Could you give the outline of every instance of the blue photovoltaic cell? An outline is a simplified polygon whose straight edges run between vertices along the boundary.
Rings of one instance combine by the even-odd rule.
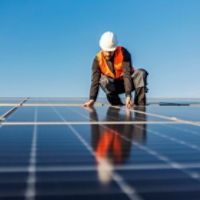
[[[37,109],[37,114],[36,112],[37,118],[36,122],[37,121],[62,121],[62,120],[52,107],[46,106],[39,106],[36,108],[35,106],[35,109]]]
[[[7,112],[14,107],[10,106],[0,106],[0,116],[1,116]]]
[[[31,126],[2,126],[0,129],[0,167],[8,167],[24,166],[28,167],[30,158],[31,145],[32,141],[33,133],[33,127]]]
[[[9,117],[5,120],[9,122],[14,122],[19,121],[17,122],[24,121],[26,122],[27,121],[33,122],[35,118],[35,107],[33,106],[29,106],[31,107],[19,107],[16,111],[11,114],[13,115],[7,116]]]
[[[2,126],[0,129],[0,199],[18,199],[24,197],[25,191],[27,186],[27,182],[28,172],[24,172],[16,171],[17,167],[29,167],[31,145],[33,134],[33,127],[29,126],[6,126]]]
[[[63,195],[62,199],[67,197],[70,199],[77,198],[81,196],[81,198],[87,197],[87,199],[94,199],[101,198],[106,199],[111,198],[112,200],[115,196],[115,199],[129,199],[126,195],[122,194],[122,192],[117,184],[113,181],[112,181],[106,186],[103,185],[99,183],[99,179],[97,171],[91,171],[85,170],[87,171],[80,171],[72,172],[74,171],[66,172],[40,172],[36,173],[38,182],[36,184],[37,187],[39,192],[44,195],[49,195],[50,198],[50,191],[46,191],[45,185],[55,189],[51,192],[58,198],[58,200],[62,193]],[[55,185],[59,183],[59,187],[56,188],[55,187]]]
[[[168,117],[174,117],[182,120],[199,121],[200,121],[200,107],[190,106],[146,106],[146,112],[148,113],[160,115]]]
[[[95,163],[95,161],[93,157],[86,148],[83,144],[72,131],[68,126],[40,126],[38,127],[37,148],[37,155],[38,157],[37,162],[37,166],[44,166],[53,165],[51,166],[60,165],[58,166],[65,165],[69,166],[72,165],[72,166],[79,165],[90,165]]]

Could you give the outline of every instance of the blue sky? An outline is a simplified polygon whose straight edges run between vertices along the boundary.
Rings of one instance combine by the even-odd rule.
[[[200,0],[100,0],[6,0],[0,0],[0,81],[1,85],[0,90],[0,96],[30,96],[53,97],[88,97],[91,80],[91,68],[93,59],[100,49],[98,44],[101,35],[106,31],[113,31],[117,36],[119,44],[128,49],[132,56],[133,64],[136,68],[145,68],[149,73],[148,82],[149,90],[148,97],[200,97]],[[101,91],[100,96],[105,96]]]

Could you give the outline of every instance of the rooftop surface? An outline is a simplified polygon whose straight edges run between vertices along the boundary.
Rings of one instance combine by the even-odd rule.
[[[124,107],[110,106],[106,99],[100,97],[93,108],[82,108],[81,104],[88,99],[80,98],[6,98],[0,98],[0,199],[17,200],[55,200],[67,199],[74,200],[81,199],[126,200],[197,200],[200,196],[200,99],[166,99],[162,98],[148,99],[146,107],[136,107],[130,110]]]

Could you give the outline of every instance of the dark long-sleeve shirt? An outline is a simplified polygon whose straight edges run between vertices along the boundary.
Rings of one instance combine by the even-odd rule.
[[[131,75],[132,73],[132,65],[131,56],[129,52],[123,47],[122,46],[122,51],[124,58],[122,65],[122,72],[123,74],[125,91],[126,95],[131,95],[132,87]],[[96,56],[93,61],[92,68],[92,80],[90,90],[90,99],[93,99],[95,102],[97,97],[99,89],[99,81],[101,77],[101,70],[98,63],[98,59]],[[114,65],[113,66],[114,60],[114,55],[113,57],[110,61],[106,61],[108,66],[111,71],[115,74]]]

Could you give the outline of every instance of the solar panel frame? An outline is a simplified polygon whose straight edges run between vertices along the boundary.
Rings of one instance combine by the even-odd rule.
[[[26,99],[10,115],[6,116],[8,120],[19,113],[20,109],[30,109],[27,113],[32,112],[31,121],[27,120],[27,122],[17,120],[12,124],[9,120],[1,121],[0,132],[0,158],[3,158],[0,162],[0,198],[19,199],[62,199],[66,198],[73,199],[81,199],[85,198],[90,199],[134,199],[138,200],[167,199],[198,199],[200,192],[200,159],[198,156],[200,150],[199,133],[200,128],[198,120],[177,119],[163,112],[159,113],[134,110],[128,111],[123,107],[119,112],[107,112],[107,117],[108,121],[104,120],[106,112],[110,107],[101,106],[96,108],[98,116],[102,116],[95,120],[89,115],[87,110],[83,110],[77,106],[60,107],[56,106],[52,107],[28,106],[25,107]],[[129,157],[124,160],[124,163],[112,164],[112,173],[106,175],[111,178],[106,185],[100,174],[97,153],[91,140],[94,136],[98,135],[102,136],[114,132],[118,139],[125,142],[125,151],[129,151]],[[71,110],[71,113],[84,117],[88,121],[80,121],[66,120],[66,110]],[[56,121],[51,121],[51,115],[57,115],[60,119],[61,124],[56,124]],[[47,115],[46,124],[38,119],[40,113]],[[156,121],[141,119],[145,115],[161,119]],[[130,116],[130,113],[137,117],[136,122],[134,117],[127,121],[125,118],[126,114]],[[102,170],[110,173],[109,165],[100,170]],[[16,118],[24,115],[23,111]],[[54,111],[48,111],[49,108]]]

